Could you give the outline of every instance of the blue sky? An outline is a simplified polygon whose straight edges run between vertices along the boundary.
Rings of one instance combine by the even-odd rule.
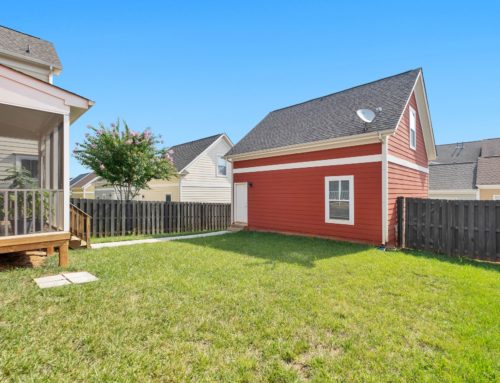
[[[272,110],[418,67],[423,67],[437,144],[500,136],[500,123],[498,119],[500,79],[500,6],[492,2],[381,2],[287,1],[211,2],[87,1],[83,3],[66,1],[34,2],[7,2],[2,4],[0,24],[53,41],[64,65],[63,74],[55,79],[56,84],[97,101],[96,105],[72,126],[71,145],[83,138],[87,124],[108,123],[122,116],[134,130],[150,127],[162,136],[167,146],[225,131],[235,143]],[[71,173],[74,177],[84,169],[72,158]]]

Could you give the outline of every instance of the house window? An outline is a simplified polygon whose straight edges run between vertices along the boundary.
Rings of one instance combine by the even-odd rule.
[[[493,195],[493,200],[500,201],[500,195]]]
[[[23,155],[22,156],[18,155],[17,157],[16,155],[17,168],[19,169],[23,169],[27,170],[30,174],[32,178],[37,179],[39,178],[38,169],[38,165],[39,161],[37,156],[33,156]]]
[[[217,175],[226,177],[227,175],[227,161],[222,157],[224,156],[218,156],[217,159]]]
[[[165,197],[165,202],[170,202],[172,201],[171,194],[166,194]]]
[[[350,176],[339,176],[325,177],[325,222],[329,223],[343,224],[354,225],[354,178],[351,174]]]
[[[410,146],[411,149],[416,150],[416,111],[412,108],[410,106],[409,125]]]

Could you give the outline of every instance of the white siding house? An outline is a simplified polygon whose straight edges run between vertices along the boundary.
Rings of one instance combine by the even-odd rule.
[[[205,150],[186,167],[180,181],[180,200],[184,202],[200,202],[231,203],[231,173],[230,164],[222,157],[231,149],[232,145],[226,135],[221,135],[218,139]]]

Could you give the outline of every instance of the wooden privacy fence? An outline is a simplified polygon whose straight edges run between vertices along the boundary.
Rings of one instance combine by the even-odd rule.
[[[225,230],[231,223],[230,214],[231,210],[230,204],[173,202],[127,201],[79,199],[72,199],[71,203],[84,212],[91,216],[90,230],[92,237],[100,237],[135,234],[153,234],[187,232]]]
[[[399,197],[397,202],[398,206],[398,246],[432,251],[445,254],[494,261],[500,261],[500,201],[456,200],[442,200],[409,198]]]

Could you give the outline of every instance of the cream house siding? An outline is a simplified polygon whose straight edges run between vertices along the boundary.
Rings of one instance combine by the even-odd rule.
[[[480,189],[480,199],[483,200],[494,200],[494,196],[500,196],[500,188],[495,189],[491,189],[490,188],[486,189]]]
[[[172,202],[179,201],[179,182],[177,178],[168,181],[164,180],[153,180],[148,183],[149,189],[141,190],[140,195],[136,198],[137,200],[154,201],[159,201],[166,202],[166,195],[170,195]]]
[[[181,185],[181,202],[196,202],[231,203],[231,171],[230,164],[227,162],[227,176],[217,176],[217,161],[219,156],[223,156],[230,150],[231,146],[225,137],[223,136],[215,142],[206,150],[199,155],[185,170],[187,174],[182,176]]]
[[[84,190],[84,188],[72,188],[71,191],[71,197],[73,198],[77,198],[94,199],[95,195],[95,185],[93,182],[92,184],[87,186]]]
[[[6,186],[6,182],[2,180],[8,175],[8,170],[15,167],[16,161],[16,155],[29,155],[38,156],[38,141],[2,137],[0,141],[0,185]]]
[[[149,189],[143,189],[135,199],[136,200],[151,201],[159,201],[164,202],[166,199],[166,195],[171,195],[172,202],[179,201],[179,183],[177,177],[170,180],[153,180],[148,183]],[[118,199],[113,188],[106,185],[104,181],[98,181],[96,184],[94,194],[96,199]]]

